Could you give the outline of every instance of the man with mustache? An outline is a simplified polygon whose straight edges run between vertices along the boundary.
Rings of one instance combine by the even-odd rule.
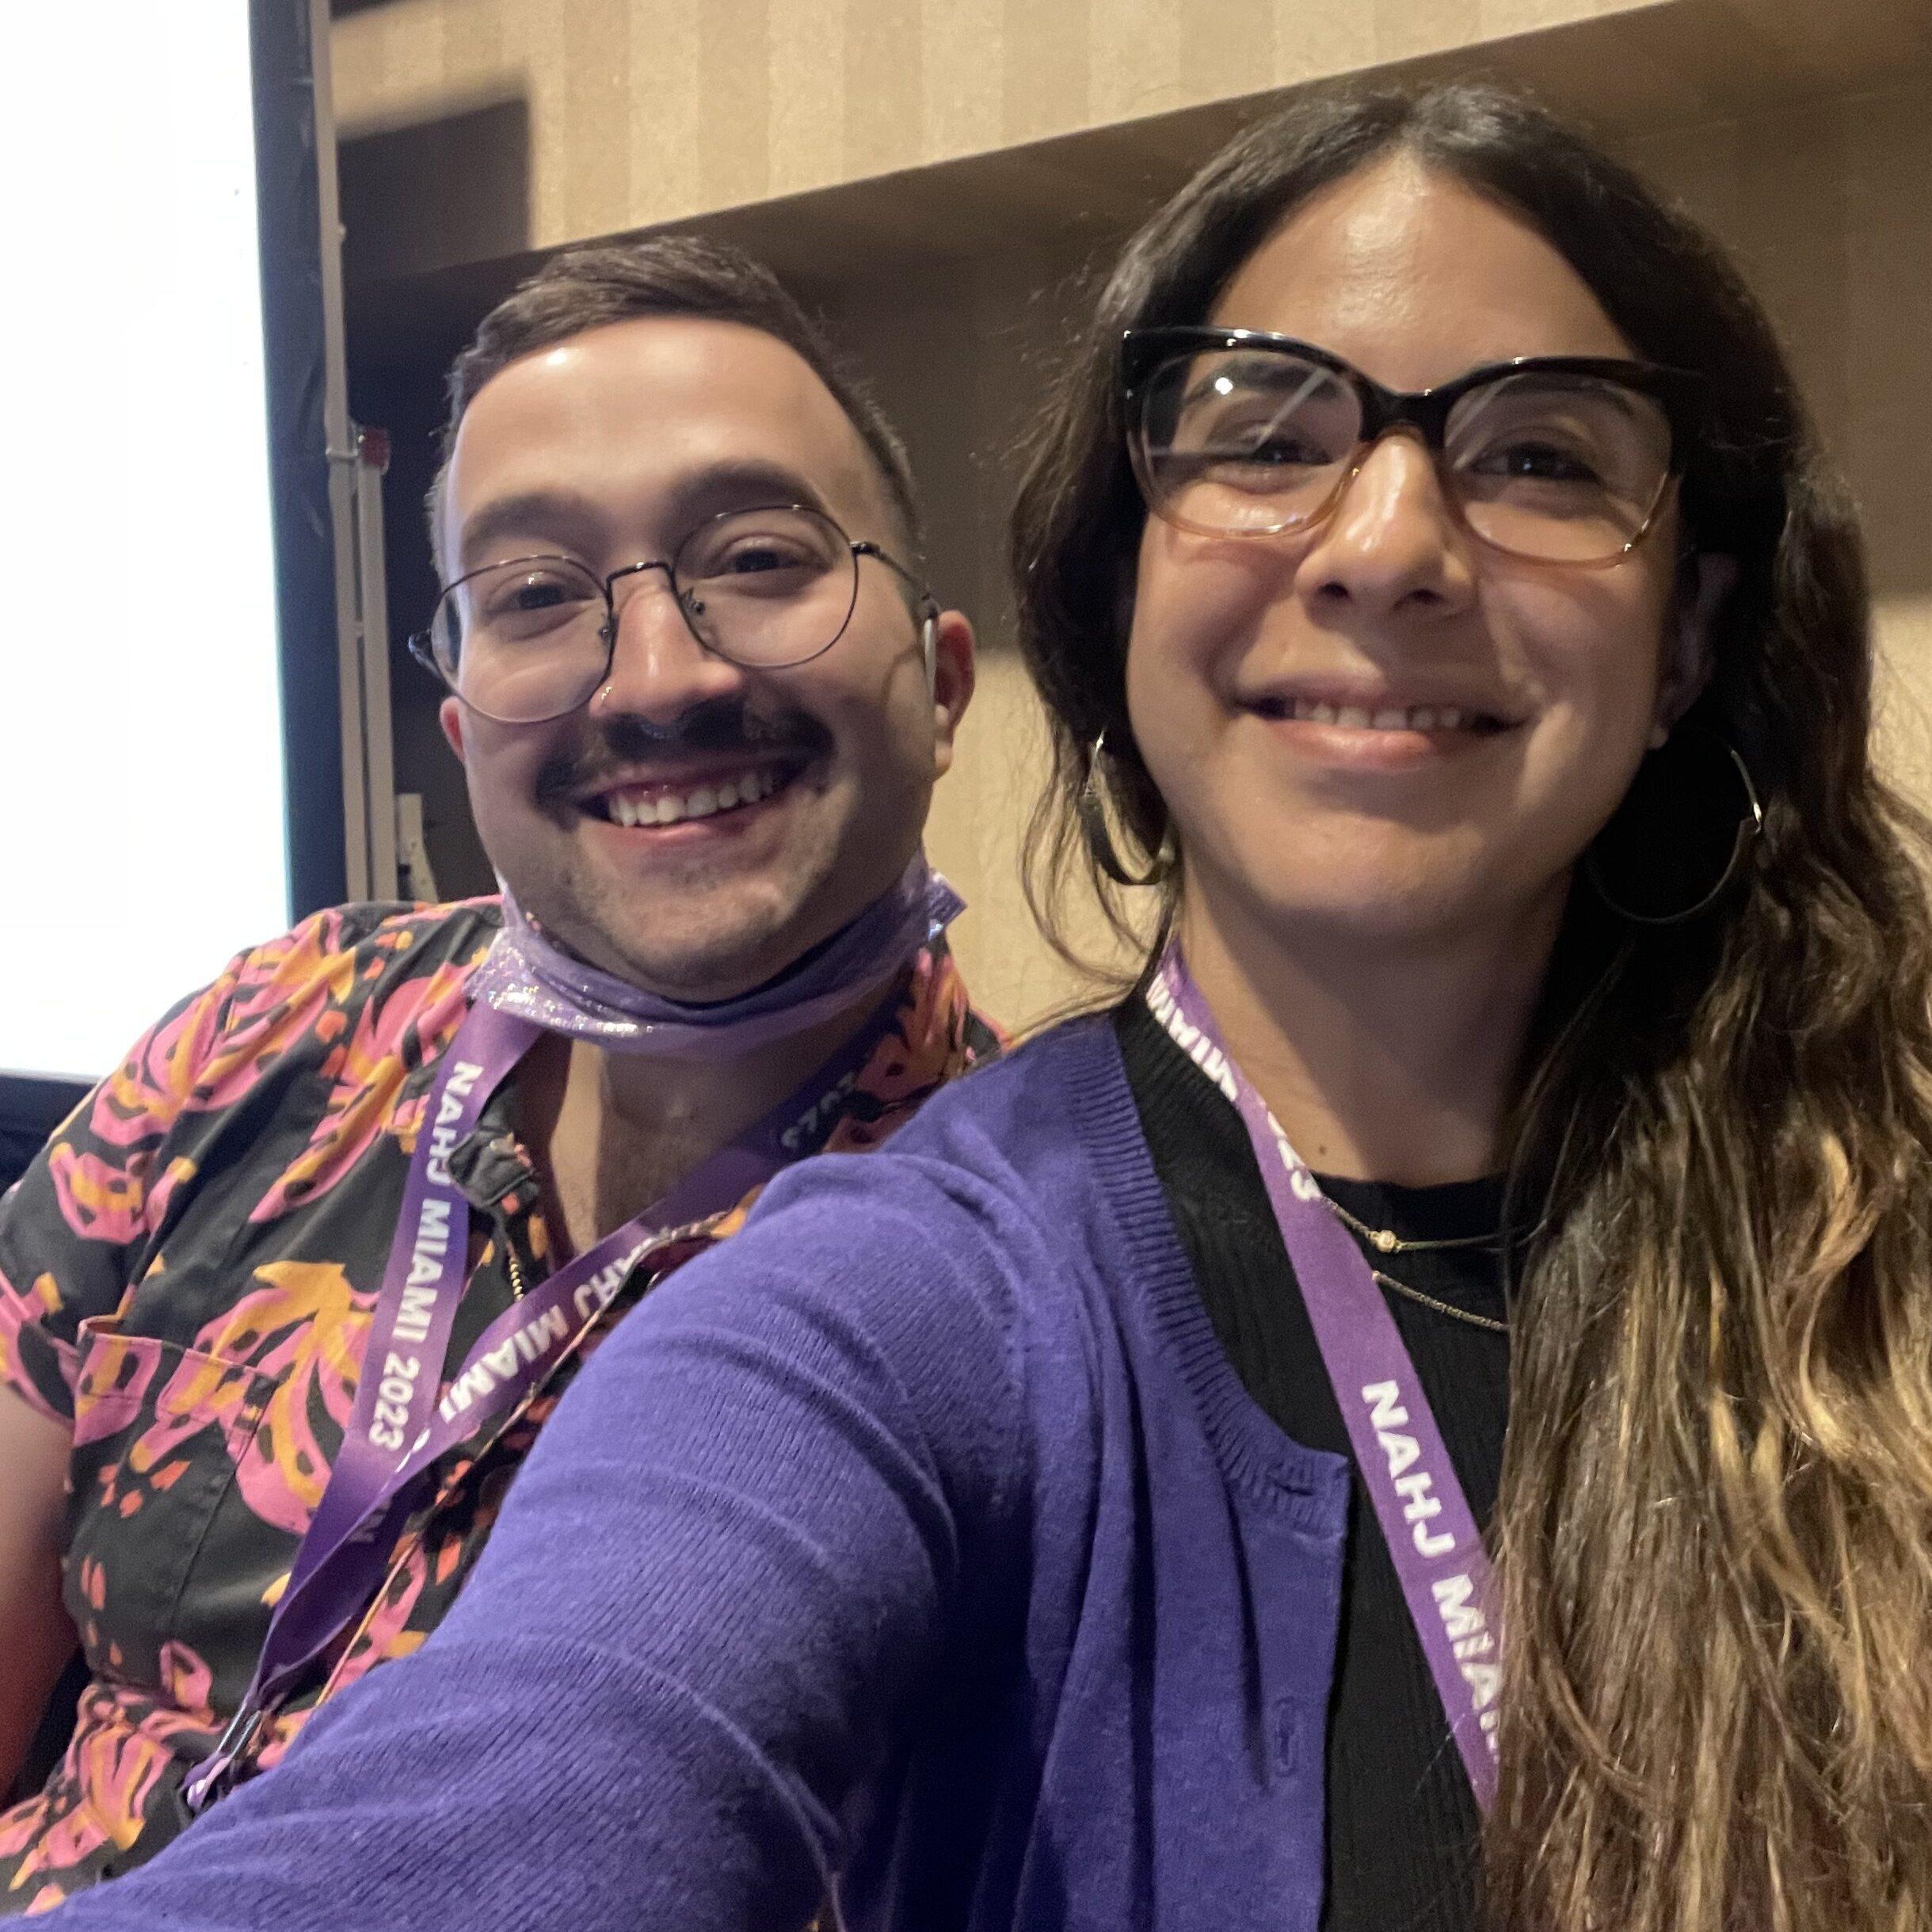
[[[78,1642],[90,1669],[74,1744],[44,1789],[0,1816],[0,1912],[37,1910],[141,1862],[237,1781],[276,1761],[316,1705],[423,1640],[460,1590],[519,1462],[578,1363],[635,1298],[676,1263],[732,1232],[765,1178],[802,1154],[875,1145],[936,1086],[991,1049],[943,943],[957,902],[924,866],[920,832],[973,686],[971,629],[924,590],[905,453],[875,407],[768,273],[734,253],[685,238],[564,256],[493,312],[453,371],[446,460],[430,504],[444,593],[417,650],[450,688],[441,712],[502,897],[444,908],[340,908],[247,955],[162,1021],[59,1132],[0,1214],[0,1790],[15,1776],[48,1690]]]

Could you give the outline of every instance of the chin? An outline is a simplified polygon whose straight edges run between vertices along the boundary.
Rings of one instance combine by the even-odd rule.
[[[1263,922],[1280,937],[1326,936],[1336,940],[1411,942],[1439,935],[1448,936],[1494,919],[1497,909],[1484,881],[1464,872],[1425,865],[1381,866],[1332,858],[1285,874],[1278,862],[1251,887],[1252,898]]]
[[[697,1002],[727,998],[783,969],[790,933],[809,924],[801,894],[773,881],[716,880],[645,891],[585,878],[571,882],[576,889],[557,893],[548,908],[528,906],[566,947],[602,970],[660,996]]]
[[[623,980],[659,996],[689,1004],[708,1004],[739,997],[782,974],[810,942],[795,945],[768,934],[722,938],[714,934],[688,945],[667,944],[662,936],[624,947],[611,968]]]
[[[1358,896],[1285,894],[1268,905],[1269,923],[1281,937],[1324,936],[1335,941],[1404,945],[1454,927],[1463,915],[1453,901],[1445,902],[1438,894]]]
[[[665,921],[655,922],[649,932],[612,930],[604,943],[606,954],[623,962],[614,969],[625,979],[662,996],[692,1003],[707,1003],[737,997],[777,977],[843,926],[852,914],[817,897],[804,904],[740,910],[736,920],[695,918],[667,929]]]
[[[1454,948],[1477,939],[1508,944],[1511,934],[1519,934],[1525,946],[1538,948],[1547,940],[1545,914],[1559,917],[1568,890],[1568,873],[1527,889],[1483,870],[1441,865],[1380,872],[1362,867],[1340,889],[1341,869],[1310,890],[1309,874],[1294,880],[1278,878],[1274,890],[1264,893],[1263,917],[1280,937],[1322,936],[1332,942],[1359,947]]]

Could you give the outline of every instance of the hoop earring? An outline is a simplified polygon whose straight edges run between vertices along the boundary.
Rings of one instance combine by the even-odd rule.
[[[1099,766],[1106,752],[1104,729],[1089,748],[1086,774],[1076,798],[1076,809],[1088,849],[1096,864],[1113,882],[1129,888],[1153,887],[1164,883],[1175,872],[1176,857],[1170,833],[1164,833],[1159,849],[1153,855],[1144,872],[1136,876],[1126,869],[1113,841],[1099,780]]]
[[[1742,794],[1744,810],[1740,815],[1724,864],[1716,882],[1686,907],[1663,912],[1638,910],[1606,885],[1600,835],[1583,855],[1582,871],[1601,901],[1613,914],[1633,924],[1664,928],[1685,924],[1709,909],[1731,886],[1763,829],[1764,817],[1761,800],[1748,768],[1737,748],[1717,733],[1693,728],[1688,737],[1715,743],[1726,753]],[[1637,825],[1633,831],[1651,852],[1668,848],[1671,825],[1661,824],[1652,832]],[[1638,787],[1644,783],[1640,767],[1639,777],[1610,823],[1614,828],[1634,800],[1639,820],[1646,802],[1638,797]],[[1674,829],[1682,834],[1681,813],[1674,821]],[[1687,734],[1680,732],[1671,742],[1676,743]]]

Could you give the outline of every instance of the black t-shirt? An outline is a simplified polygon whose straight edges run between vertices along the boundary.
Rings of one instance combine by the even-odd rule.
[[[1473,1925],[1477,1811],[1379,1526],[1358,1481],[1351,1501],[1336,1675],[1327,1742],[1327,1883],[1321,1926],[1328,1932],[1469,1932]],[[1257,1404],[1296,1441],[1347,1456],[1348,1437],[1244,1126],[1237,1111],[1190,1062],[1137,997],[1122,1006],[1115,1026],[1151,1157],[1211,1320],[1237,1373]],[[1507,1411],[1508,1338],[1389,1293],[1388,1301],[1478,1523],[1488,1521],[1496,1503]],[[1324,1179],[1329,1196],[1365,1223],[1416,1240],[1448,1239],[1494,1231],[1502,1208],[1499,1181],[1412,1189]],[[1494,1320],[1504,1314],[1496,1251],[1480,1247],[1377,1259],[1382,1271],[1439,1301]]]

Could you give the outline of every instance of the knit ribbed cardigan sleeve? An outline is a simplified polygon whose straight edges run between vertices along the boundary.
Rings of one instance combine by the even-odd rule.
[[[223,1801],[151,1864],[53,1915],[70,1932],[151,1932],[156,1928],[482,1932],[662,1926],[686,1932],[775,1932],[807,1922],[843,1852],[841,1817],[867,1773],[880,1766],[907,1702],[975,1592],[1011,1586],[1018,1568],[1003,1527],[1028,1473],[1008,1282],[985,1206],[965,1196],[957,1172],[890,1153],[814,1162],[778,1182],[744,1232],[654,1291],[585,1367],[518,1476],[490,1544],[450,1617],[416,1656],[383,1667],[314,1717],[281,1766]]]

